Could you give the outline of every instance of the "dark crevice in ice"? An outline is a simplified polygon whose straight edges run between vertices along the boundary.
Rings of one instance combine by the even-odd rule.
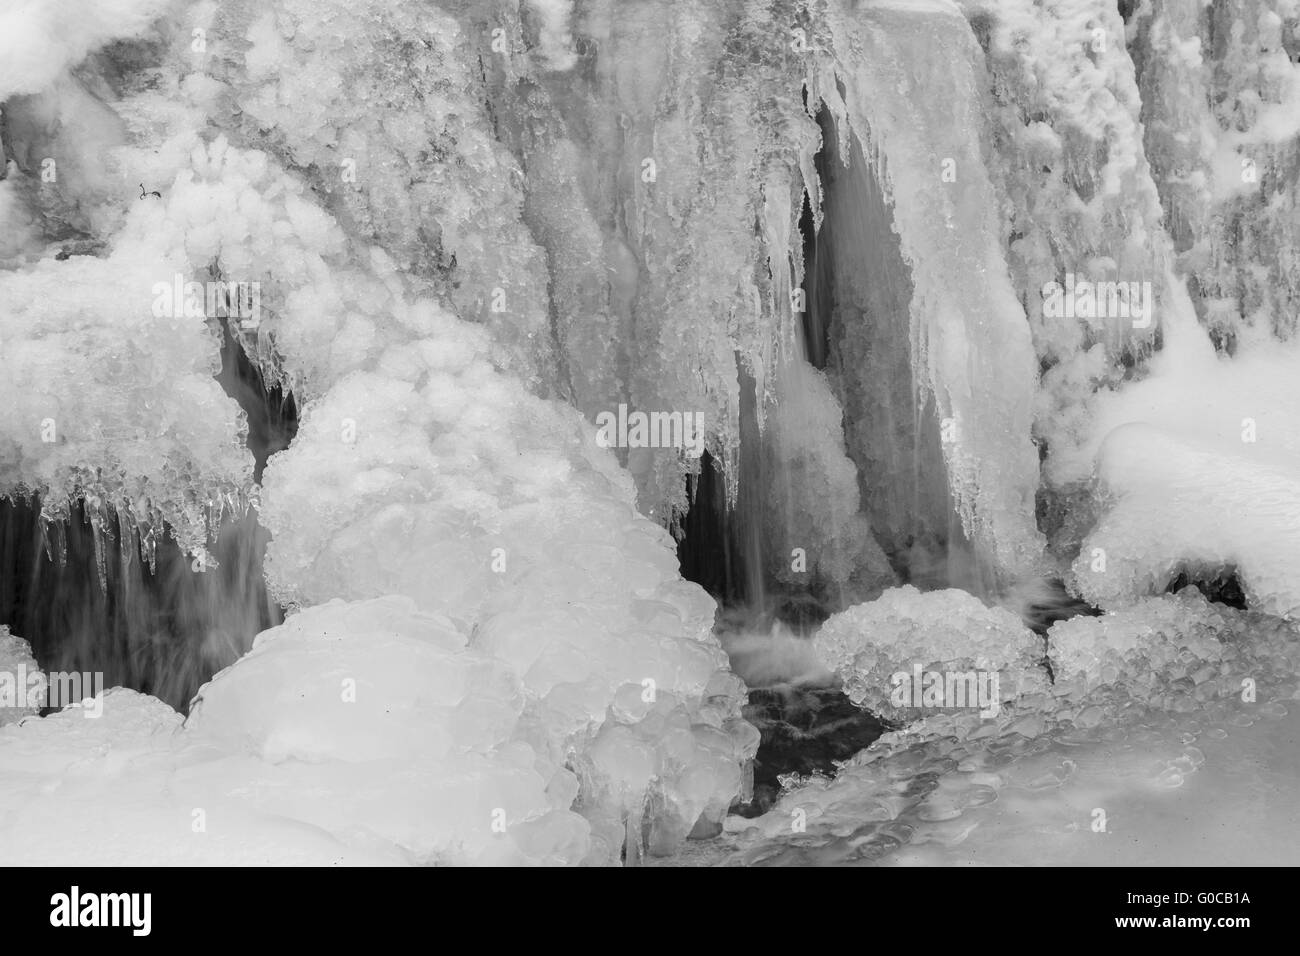
[[[894,210],[860,138],[851,131],[843,137],[828,109],[817,113],[822,148],[814,159],[821,186],[823,215],[805,275],[809,341],[825,341],[825,372],[842,409],[846,452],[857,468],[861,505],[873,535],[899,580],[924,589],[975,583],[953,579],[953,568],[975,566],[951,496],[940,431],[941,425],[932,393],[918,409],[918,384],[913,367],[912,322],[913,281],[894,222]]]
[[[247,446],[255,458],[254,480],[260,483],[269,456],[288,447],[297,431],[298,416],[295,398],[280,383],[267,381],[262,371],[250,359],[232,331],[226,319],[220,319],[223,341],[221,356],[222,367],[217,379],[225,392],[238,403],[245,414],[248,424]]]
[[[807,361],[817,369],[826,369],[828,347],[829,303],[827,295],[819,295],[820,290],[833,288],[832,262],[829,256],[817,254],[817,239],[814,215],[808,194],[804,192],[799,226],[803,247],[804,272],[803,287],[805,308],[801,316],[803,327]],[[819,178],[825,181],[823,153],[819,151],[816,160]]]
[[[1203,594],[1208,601],[1241,610],[1248,610],[1248,602],[1235,569],[1228,568],[1206,574],[1189,569],[1183,570],[1174,578],[1166,589],[1166,593],[1174,593],[1188,586],[1194,586]]]
[[[706,451],[702,454],[700,473],[689,480],[687,489],[689,508],[681,523],[682,534],[677,547],[677,553],[683,577],[698,584],[724,606],[743,603],[745,598],[743,552],[730,541],[736,530],[727,508],[725,480],[720,464]]]

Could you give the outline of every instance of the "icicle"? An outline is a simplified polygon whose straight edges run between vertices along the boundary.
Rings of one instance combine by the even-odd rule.
[[[67,499],[63,499],[59,505],[52,504],[52,499],[48,496],[42,498],[42,507],[39,520],[43,545],[47,558],[61,568],[67,564],[67,546],[66,523],[70,517]]]

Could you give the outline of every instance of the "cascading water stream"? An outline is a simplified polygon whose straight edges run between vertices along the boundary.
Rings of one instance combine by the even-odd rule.
[[[105,521],[77,501],[68,520],[52,521],[42,514],[42,501],[36,496],[0,500],[0,624],[27,639],[41,668],[53,672],[102,674],[105,687],[123,686],[155,696],[184,713],[196,691],[216,673],[245,654],[257,634],[284,621],[283,609],[268,597],[263,571],[263,557],[269,536],[253,512],[224,519],[202,557],[182,550],[165,527],[145,547],[136,528],[124,525],[116,513]],[[269,456],[287,446],[297,425],[294,401],[277,386],[269,387],[222,321],[222,367],[217,379],[244,411],[249,425],[248,446],[255,456],[255,480],[259,479]]]
[[[799,223],[802,267],[792,266],[792,278],[803,278],[769,372],[771,395],[759,399],[741,356],[737,356],[740,409],[739,496],[725,514],[726,567],[743,568],[742,585],[716,595],[727,605],[740,605],[731,617],[762,629],[775,618],[807,626],[851,604],[871,599],[898,580],[929,588],[958,586],[989,597],[995,593],[995,576],[966,539],[947,481],[940,422],[933,400],[917,384],[912,334],[910,270],[901,253],[889,204],[855,134],[841,135],[827,110],[818,112],[823,147],[815,157],[821,214],[815,218],[805,193]],[[842,509],[829,525],[816,512],[830,502]]]
[[[842,134],[828,110],[818,112],[823,147],[816,160],[824,200],[821,226],[811,243],[805,286],[808,309],[804,325],[815,337],[806,354],[814,366],[821,354],[845,416],[845,444],[858,472],[861,499],[874,536],[901,579],[925,588],[959,586],[983,594],[993,593],[991,570],[978,562],[957,518],[943,457],[942,433],[953,424],[940,422],[932,396],[919,387],[912,338],[911,305],[914,293],[910,270],[901,253],[892,211],[880,185],[879,173],[870,167],[857,134]]]

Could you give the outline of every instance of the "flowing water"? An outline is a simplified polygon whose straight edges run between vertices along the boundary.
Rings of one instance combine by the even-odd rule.
[[[256,634],[283,621],[283,609],[268,596],[263,574],[263,557],[269,536],[252,511],[223,520],[202,556],[182,550],[166,528],[146,543],[136,527],[124,524],[117,513],[104,520],[78,501],[65,521],[44,516],[39,496],[0,501],[0,623],[30,642],[37,661],[48,671],[102,673],[105,687],[123,686],[152,695],[185,713],[200,685],[248,651]],[[245,411],[259,479],[268,456],[286,446],[294,433],[295,413],[292,398],[284,399],[279,388],[268,388],[233,337],[226,335],[219,381]]]

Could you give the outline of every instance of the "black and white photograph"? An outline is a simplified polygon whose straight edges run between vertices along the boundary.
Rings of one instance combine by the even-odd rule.
[[[343,870],[416,867],[867,868],[1109,869],[1095,924],[1186,928],[1228,947],[1250,937],[1251,893],[1216,869],[1293,867],[1300,853],[1300,0],[0,0],[0,864],[20,883],[68,866],[23,921],[141,937],[167,906],[114,884],[114,873],[152,874],[159,893],[187,878],[171,868]]]

